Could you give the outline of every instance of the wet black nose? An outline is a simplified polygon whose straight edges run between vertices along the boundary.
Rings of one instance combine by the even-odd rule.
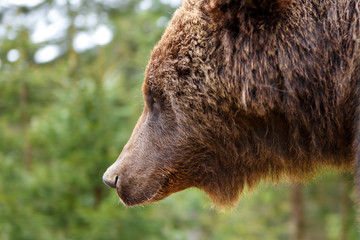
[[[116,188],[116,185],[118,180],[118,176],[108,176],[106,173],[104,174],[102,179],[105,184],[112,188]]]

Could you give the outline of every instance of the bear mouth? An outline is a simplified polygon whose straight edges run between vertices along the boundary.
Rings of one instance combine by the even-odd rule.
[[[120,182],[117,177],[116,180],[115,184],[116,188],[116,191],[118,195],[121,202],[126,206],[130,207],[140,205],[149,204],[160,200],[166,197],[167,195],[163,193],[164,186],[163,182],[158,183],[153,186],[150,185],[145,187],[144,188],[143,190],[139,189],[136,189],[136,187],[127,185],[121,184],[121,180]]]

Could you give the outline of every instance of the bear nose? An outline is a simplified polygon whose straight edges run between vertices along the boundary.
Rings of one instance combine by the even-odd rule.
[[[110,187],[115,189],[116,187],[117,182],[118,180],[118,176],[116,175],[110,175],[106,173],[105,173],[102,178],[103,182]]]

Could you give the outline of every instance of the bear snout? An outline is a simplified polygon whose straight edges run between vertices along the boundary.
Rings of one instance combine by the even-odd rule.
[[[104,174],[102,178],[103,182],[110,187],[116,189],[116,185],[118,181],[118,175],[114,174],[115,173],[109,171],[109,168]]]

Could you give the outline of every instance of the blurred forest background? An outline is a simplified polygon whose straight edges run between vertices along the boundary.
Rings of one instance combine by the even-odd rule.
[[[314,239],[318,240],[349,239],[360,239],[356,224],[352,175],[325,170],[307,185],[300,186],[289,183],[273,185],[264,183],[254,191],[245,193],[235,209],[223,212],[212,208],[210,200],[200,190],[190,189],[176,194],[158,203],[142,207],[126,208],[119,202],[116,192],[103,184],[101,179],[104,172],[115,160],[129,137],[143,106],[141,87],[144,70],[154,44],[158,41],[173,13],[181,1],[156,0],[0,0],[0,240],[25,239],[155,239],[242,239],[249,240]]]

